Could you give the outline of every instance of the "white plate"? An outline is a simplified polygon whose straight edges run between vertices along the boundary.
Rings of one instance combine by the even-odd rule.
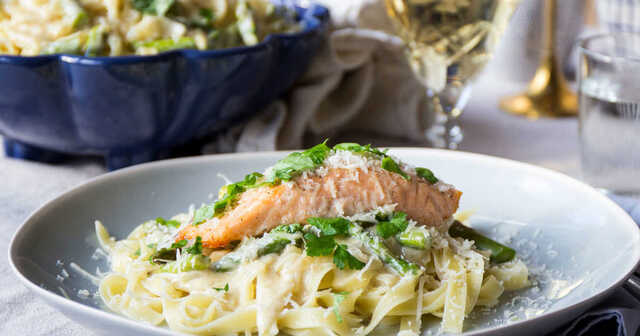
[[[437,176],[463,191],[460,210],[474,210],[471,223],[490,236],[509,243],[530,266],[535,287],[504,297],[498,309],[474,313],[464,324],[468,335],[502,334],[539,335],[552,331],[595,304],[628,277],[640,259],[640,233],[634,221],[620,208],[593,188],[564,175],[541,168],[517,162],[469,153],[437,150],[400,148],[392,149],[391,153],[412,164],[431,168]],[[85,289],[95,292],[96,286],[69,267],[71,261],[92,272],[98,267],[103,271],[108,269],[105,260],[91,257],[97,245],[93,230],[93,220],[100,219],[117,238],[123,238],[139,223],[158,216],[169,217],[185,210],[192,204],[199,205],[212,199],[223,182],[216,174],[221,173],[234,180],[240,180],[247,172],[260,171],[284,156],[284,152],[221,155],[164,161],[141,165],[104,175],[70,191],[47,203],[28,218],[15,235],[10,246],[10,263],[20,280],[48,303],[79,323],[101,334],[136,335],[140,334],[169,335],[168,329],[146,325],[104,310],[97,299],[77,296],[78,290]],[[71,275],[61,282],[56,279],[64,267]],[[438,326],[434,318],[426,328],[435,332]],[[69,295],[68,299],[61,294],[61,288]]]

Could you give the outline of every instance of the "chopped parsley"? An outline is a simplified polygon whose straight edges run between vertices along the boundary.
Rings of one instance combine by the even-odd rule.
[[[371,154],[382,157],[387,157],[386,151],[380,151],[379,149],[373,148],[370,144],[363,146],[356,143],[339,143],[332,148],[335,150],[343,150],[361,154],[367,154],[365,153]]]
[[[304,235],[304,240],[306,244],[306,251],[308,256],[326,256],[330,255],[334,250],[336,246],[336,243],[333,236],[321,236],[319,237],[312,233],[308,233]]]
[[[225,192],[222,197],[212,205],[204,205],[195,212],[193,222],[196,226],[215,216],[220,215],[229,208],[231,208],[239,195],[249,189],[262,185],[258,183],[263,176],[262,174],[255,172],[245,176],[245,178],[240,182],[230,184],[225,186],[221,190]]]
[[[229,286],[227,282],[223,288],[220,288],[214,287],[212,288],[217,291],[221,291],[228,292],[229,290]]]
[[[388,171],[396,173],[402,176],[404,179],[409,180],[409,175],[404,172],[394,160],[390,157],[386,157],[382,159],[382,168]]]
[[[185,249],[184,248],[188,245],[188,239],[183,239],[173,243],[169,248],[163,248],[152,254],[149,259],[151,263],[166,263],[167,261],[176,260],[176,254],[177,249],[183,249],[184,252],[194,255],[198,255],[202,254],[202,239],[199,235],[192,246]],[[146,245],[151,248],[155,248],[155,244]]]
[[[185,239],[175,242],[168,248],[163,248],[157,251],[151,255],[149,259],[151,263],[165,263],[170,260],[176,260],[176,251],[177,249],[185,247],[189,242]],[[157,244],[150,244],[146,246],[151,248],[155,248]]]
[[[365,264],[360,261],[348,252],[347,245],[337,244],[334,237],[339,235],[348,236],[349,234],[348,230],[351,223],[347,220],[343,218],[310,218],[306,221],[311,225],[319,229],[320,232],[319,237],[312,233],[305,233],[304,238],[306,247],[307,255],[312,256],[328,256],[333,254],[333,262],[341,270],[345,268],[354,269],[361,269]]]
[[[198,10],[198,15],[191,19],[189,23],[191,25],[202,28],[210,28],[212,25],[214,19],[214,15],[212,10],[207,8],[202,8]]]
[[[419,167],[415,168],[415,169],[418,176],[423,178],[429,182],[429,183],[434,184],[438,182],[438,178],[436,178],[434,174],[430,169]]]
[[[137,10],[141,12],[154,15],[163,16],[169,11],[174,4],[175,0],[131,0],[132,6]]]
[[[349,292],[341,292],[337,293],[332,293],[334,298],[333,311],[336,316],[338,323],[342,323],[343,321],[342,317],[340,313],[340,307],[346,296],[350,294]]]
[[[203,245],[202,242],[202,238],[199,236],[197,236],[195,241],[193,245],[185,250],[188,253],[194,255],[202,254]]]
[[[381,167],[386,170],[399,174],[408,181],[410,179],[409,175],[404,172],[399,166],[397,162],[390,157],[386,152],[372,147],[370,144],[363,146],[356,143],[342,143],[334,146],[333,149],[336,150],[341,150],[350,151],[354,153],[362,154],[366,154],[373,155],[382,159]]]
[[[179,221],[175,220],[167,220],[161,217],[157,217],[155,220],[155,221],[157,224],[171,227],[177,228],[181,226],[181,224]]]
[[[188,240],[184,239],[181,240],[176,242],[171,245],[170,249],[174,249],[181,248],[185,247],[188,243]]]
[[[346,245],[339,244],[336,248],[333,257],[333,261],[336,266],[341,270],[342,270],[346,267],[350,269],[354,269],[357,270],[362,269],[366,264],[362,262],[349,253]]]
[[[396,212],[389,218],[385,218],[384,220],[380,220],[376,226],[376,231],[379,235],[385,239],[405,231],[409,224],[407,220],[407,214],[403,212]]]
[[[290,154],[276,163],[266,178],[266,182],[273,184],[277,184],[281,181],[288,181],[301,174],[305,171],[311,171],[323,164],[324,161],[331,151],[331,149],[327,146],[326,141],[302,152],[295,152]]]
[[[299,232],[301,232],[303,227],[301,224],[295,223],[296,224],[281,225],[273,229],[271,232],[287,233],[292,234]]]
[[[381,165],[383,169],[396,173],[400,174],[405,179],[409,180],[409,176],[399,167],[398,163],[389,156],[386,152],[372,147],[370,144],[363,146],[356,143],[343,143],[333,146],[334,150],[341,150],[350,151],[354,153],[362,154],[366,154],[373,155],[382,159]]]
[[[339,218],[326,218],[312,217],[307,219],[307,222],[311,225],[319,229],[322,234],[326,236],[343,235],[347,235],[350,222],[346,219],[338,217]]]
[[[139,247],[135,252],[134,255],[135,256],[137,257],[141,255],[141,251]]]
[[[203,205],[202,207],[195,211],[194,217],[192,221],[193,225],[198,225],[213,217],[215,213],[215,209],[213,205]]]

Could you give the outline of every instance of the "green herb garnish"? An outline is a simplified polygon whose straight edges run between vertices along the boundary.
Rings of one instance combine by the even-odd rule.
[[[355,153],[366,154],[366,153],[371,154],[382,157],[387,157],[386,152],[380,150],[372,147],[370,144],[363,146],[359,144],[355,143],[339,143],[332,148],[335,150],[341,150],[350,151]]]
[[[238,196],[242,193],[249,189],[257,187],[259,179],[263,177],[263,175],[259,173],[255,172],[250,174],[246,175],[243,181],[227,185],[223,187],[224,196],[214,204],[214,215],[219,215],[223,213],[226,209],[232,207]]]
[[[135,256],[137,257],[141,255],[141,251],[139,247],[135,252],[134,255]]]
[[[273,229],[271,232],[287,233],[292,234],[299,232],[301,232],[303,227],[301,224],[295,223],[296,224],[281,225]]]
[[[346,219],[338,217],[339,218],[326,218],[312,217],[307,219],[307,223],[319,229],[322,234],[326,236],[343,235],[347,235],[350,222]]]
[[[197,226],[198,225],[213,217],[215,213],[215,209],[213,205],[203,205],[202,207],[197,210],[196,211],[193,219],[192,224]]]
[[[188,23],[191,25],[203,28],[210,28],[212,25],[214,19],[214,15],[212,10],[207,8],[202,8],[198,10],[198,15],[190,20]]]
[[[434,174],[430,169],[419,167],[415,168],[415,169],[418,176],[423,178],[429,182],[429,183],[434,184],[438,182],[438,178],[436,178]]]
[[[331,255],[336,246],[336,243],[333,236],[321,236],[319,237],[312,233],[308,233],[304,235],[304,240],[306,244],[306,251],[308,256],[326,256]]]
[[[184,248],[188,243],[187,239],[182,239],[182,240],[175,242],[168,248],[163,248],[152,254],[149,258],[150,262],[157,264],[160,263],[166,263],[167,261],[176,260],[176,250],[180,248]],[[147,246],[154,249],[156,244],[151,244]]]
[[[357,270],[362,269],[366,264],[362,262],[349,253],[346,245],[339,244],[336,248],[333,257],[333,262],[338,268],[342,270],[346,267],[350,269],[354,269]]]
[[[381,221],[376,225],[376,230],[378,234],[385,239],[405,231],[409,224],[407,220],[407,214],[403,212],[395,212],[390,219]]]
[[[368,154],[376,156],[382,159],[382,168],[389,171],[400,174],[404,178],[408,180],[410,179],[409,175],[404,172],[400,167],[397,162],[387,155],[386,151],[380,151],[379,149],[373,148],[370,144],[363,146],[356,143],[341,143],[333,147],[334,150],[343,150],[361,154]]]
[[[144,13],[155,15],[164,16],[174,4],[175,0],[131,0],[132,6],[137,10]]]
[[[165,219],[161,217],[157,217],[155,220],[156,223],[160,225],[168,226],[172,227],[177,228],[181,226],[181,224],[179,221],[175,220],[165,220]]]
[[[404,179],[409,180],[409,175],[407,175],[391,157],[386,157],[382,159],[382,168],[388,171],[396,173],[402,176]]]
[[[312,233],[305,233],[304,238],[306,245],[307,256],[330,256],[333,252],[333,262],[341,270],[346,267],[350,269],[361,269],[365,264],[358,260],[348,252],[346,245],[337,244],[333,236],[341,235],[348,236],[351,222],[343,218],[308,218],[308,223],[321,231],[319,237]]]
[[[212,289],[215,289],[217,291],[221,291],[228,292],[229,290],[229,286],[227,282],[223,288],[219,288],[215,287]]]
[[[184,239],[181,240],[176,242],[171,245],[170,249],[174,249],[181,248],[185,247],[188,243],[188,240]]]
[[[197,236],[195,241],[193,245],[185,250],[188,253],[193,255],[197,255],[202,254],[203,245],[202,244],[202,238],[199,236]]]
[[[259,181],[263,176],[262,174],[255,172],[245,176],[243,181],[226,185],[220,190],[224,192],[222,197],[212,205],[204,205],[195,212],[193,221],[191,222],[196,226],[215,216],[220,215],[234,204],[240,194],[249,189],[257,187],[261,185]]]
[[[290,154],[276,163],[269,174],[266,178],[266,182],[273,184],[277,184],[281,181],[289,181],[304,172],[313,170],[322,164],[331,151],[331,149],[327,146],[326,141],[322,143],[304,151],[300,152],[295,152]]]

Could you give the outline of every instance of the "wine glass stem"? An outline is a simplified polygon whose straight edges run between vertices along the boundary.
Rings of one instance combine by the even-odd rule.
[[[427,133],[427,137],[431,142],[434,147],[450,149],[457,149],[463,138],[463,134],[462,129],[459,124],[458,119],[470,96],[471,88],[467,85],[461,88],[450,87],[437,94],[430,90],[427,90],[427,96],[430,97],[433,109],[436,115],[435,123]]]

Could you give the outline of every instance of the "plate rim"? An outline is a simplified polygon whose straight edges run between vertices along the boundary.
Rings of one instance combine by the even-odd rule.
[[[8,259],[11,270],[23,285],[36,294],[44,298],[46,303],[65,315],[58,307],[66,306],[83,314],[105,319],[110,322],[126,326],[138,331],[154,332],[164,335],[174,335],[178,332],[162,327],[147,324],[141,321],[134,320],[118,313],[92,307],[61,296],[49,290],[42,288],[22,274],[17,265],[17,248],[18,242],[25,232],[44,211],[54,207],[57,203],[102,183],[106,183],[110,180],[133,174],[150,169],[158,169],[188,164],[198,164],[209,161],[213,162],[230,159],[234,160],[261,157],[269,157],[282,156],[292,152],[291,150],[251,152],[216,154],[156,161],[141,164],[106,173],[89,179],[62,192],[45,202],[30,213],[13,234],[8,245]],[[464,157],[485,161],[492,161],[498,164],[560,179],[574,188],[580,189],[598,200],[627,225],[635,229],[635,238],[640,241],[640,230],[629,214],[613,201],[591,186],[575,178],[551,169],[520,161],[483,154],[463,151],[454,151],[443,149],[412,147],[382,147],[389,150],[391,155],[397,155],[402,153],[421,152],[426,155],[434,154],[444,157]],[[599,292],[583,300],[564,307],[547,311],[540,315],[535,317],[495,327],[486,327],[479,330],[464,332],[460,335],[483,335],[488,333],[509,331],[508,329],[526,327],[559,314],[565,314],[582,306],[592,306],[621,285],[640,265],[640,246],[637,245],[634,266],[615,281]],[[84,325],[75,320],[79,325]]]

